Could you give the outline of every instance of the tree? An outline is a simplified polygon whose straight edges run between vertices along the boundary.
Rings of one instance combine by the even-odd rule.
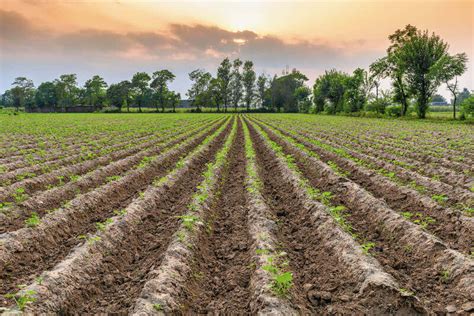
[[[259,100],[261,108],[262,107],[264,107],[266,97],[267,83],[268,79],[263,73],[259,75],[257,79],[257,96]]]
[[[94,106],[94,108],[101,108],[105,100],[107,84],[103,78],[97,75],[96,75],[91,78],[85,82],[84,89],[85,87],[84,96],[87,103]]]
[[[153,73],[153,80],[150,85],[155,91],[155,95],[157,100],[156,109],[158,112],[158,105],[160,105],[163,113],[164,111],[166,99],[166,95],[168,90],[167,84],[175,79],[175,75],[168,70],[164,69],[164,70],[157,71]]]
[[[207,102],[212,106],[217,108],[217,111],[219,111],[220,104],[222,104],[221,85],[220,80],[217,78],[212,78],[210,79],[208,87],[206,91],[206,102]]]
[[[300,72],[295,69],[291,73],[274,79],[271,86],[271,93],[272,107],[276,108],[278,112],[282,107],[287,112],[298,112],[298,101],[295,92],[298,88],[304,86],[304,82],[308,80],[308,78]]]
[[[130,97],[131,91],[132,86],[130,81],[123,81],[116,84],[111,84],[106,93],[107,98],[112,106],[117,107],[121,111],[122,107],[125,106],[127,107],[127,112],[129,112]]]
[[[463,103],[461,104],[463,111],[463,117],[466,115],[470,115],[474,117],[474,95],[471,95],[471,96],[463,100]]]
[[[343,82],[344,86],[344,111],[348,113],[353,112],[357,112],[363,109],[365,105],[367,100],[363,85],[364,83],[365,72],[362,68],[358,68],[354,71],[352,76],[348,76]]]
[[[181,96],[180,93],[177,93],[173,91],[168,91],[166,98],[168,103],[172,108],[172,112],[175,113],[176,111],[175,109],[179,104],[181,100]]]
[[[441,95],[439,94],[434,94],[431,98],[431,102],[440,102],[447,103],[446,99]]]
[[[24,77],[17,77],[12,84],[13,88],[11,90],[12,95],[13,99],[13,104],[18,112],[20,107],[26,107],[34,105],[33,99],[34,101],[34,86],[33,81]]]
[[[230,96],[230,88],[229,88],[231,77],[231,68],[232,66],[230,61],[229,58],[225,58],[221,63],[217,70],[217,79],[219,79],[220,89],[220,93],[224,106],[224,112],[227,112],[227,108]]]
[[[141,110],[142,105],[146,103],[147,94],[149,93],[149,87],[148,89],[149,82],[151,79],[149,75],[145,72],[138,72],[132,77],[131,86],[134,99],[139,108],[139,112],[142,112],[142,108]]]
[[[231,92],[231,102],[232,102],[234,106],[234,110],[236,111],[239,104],[242,98],[243,94],[242,87],[243,89],[242,79],[242,75],[240,72],[240,68],[243,64],[241,60],[239,59],[235,59],[233,63],[233,70],[232,70],[230,86]]]
[[[401,46],[398,54],[399,62],[405,70],[406,81],[412,94],[416,97],[417,104],[416,109],[419,118],[425,118],[431,96],[443,82],[446,82],[452,79],[459,73],[465,72],[462,66],[468,58],[463,54],[452,56],[448,55],[448,44],[444,42],[441,38],[434,33],[430,35],[427,31],[417,31],[416,35],[412,36]]]
[[[42,82],[38,87],[35,94],[35,101],[37,106],[41,108],[44,107],[56,107],[58,103],[57,94],[57,90],[56,86],[54,82]]]
[[[311,90],[309,87],[305,86],[301,86],[295,89],[294,95],[298,106],[298,111],[302,113],[309,113],[309,111],[311,107],[311,103],[309,99],[309,97],[311,94]]]
[[[459,54],[452,56],[446,54],[437,64],[434,68],[442,68],[436,71],[443,77],[442,80],[446,85],[448,89],[453,95],[453,118],[456,119],[456,113],[457,97],[459,93],[458,86],[458,76],[461,76],[466,70],[467,58],[467,54]]]
[[[395,33],[389,36],[391,44],[387,50],[387,56],[379,59],[370,66],[370,70],[376,77],[383,78],[389,77],[393,80],[393,84],[396,91],[396,95],[399,102],[401,103],[402,107],[401,115],[405,116],[408,109],[408,101],[410,96],[405,78],[405,64],[400,62],[400,52],[405,43],[415,36],[417,32],[417,28],[408,24],[404,29],[395,31]]]
[[[243,69],[243,82],[245,90],[245,102],[247,110],[248,112],[250,109],[250,105],[252,102],[254,98],[254,89],[256,77],[256,74],[253,68],[253,62],[251,61],[245,61]]]
[[[57,89],[58,105],[64,109],[65,107],[72,106],[77,102],[79,95],[79,89],[77,86],[77,74],[65,74],[60,76],[60,78],[55,80],[54,83]]]
[[[459,93],[456,100],[457,100],[457,105],[463,104],[462,103],[463,101],[471,96],[471,95],[470,91],[466,88],[464,88],[462,92]]]
[[[209,100],[209,95],[208,90],[212,76],[210,73],[202,69],[197,69],[189,73],[189,79],[194,82],[191,87],[187,93],[188,97],[193,100],[193,105],[197,107],[197,110],[200,111],[200,107],[206,105]],[[217,105],[217,111],[219,111],[219,105]]]
[[[346,82],[350,77],[348,74],[332,69],[316,79],[313,89],[313,102],[315,105],[317,113],[324,111],[330,114],[334,114],[343,110],[344,102],[344,97],[346,93]]]

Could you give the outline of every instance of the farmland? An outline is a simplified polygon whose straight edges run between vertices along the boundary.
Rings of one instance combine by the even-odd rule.
[[[55,114],[40,115],[0,116],[0,307],[36,313],[111,313],[150,314],[163,312],[194,313],[358,314],[474,312],[474,128],[470,125],[442,122],[393,120],[287,114]]]

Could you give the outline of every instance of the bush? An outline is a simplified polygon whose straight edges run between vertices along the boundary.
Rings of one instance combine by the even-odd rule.
[[[474,117],[474,96],[470,96],[470,97],[465,99],[461,104],[462,112],[465,116],[470,116]]]
[[[390,117],[400,117],[401,115],[402,109],[401,105],[392,105],[387,107],[386,106],[385,111],[386,115]]]
[[[109,107],[105,107],[101,110],[99,111],[102,113],[120,113],[121,111],[121,109],[117,107],[111,106],[107,106]]]

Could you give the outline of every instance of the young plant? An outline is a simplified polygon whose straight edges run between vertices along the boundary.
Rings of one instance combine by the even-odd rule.
[[[375,243],[373,242],[367,242],[361,245],[361,247],[363,252],[367,255],[371,254],[370,253],[369,251],[373,248],[375,247]]]
[[[448,197],[446,195],[442,194],[436,194],[432,196],[432,199],[437,202],[441,204],[442,204],[448,200]]]
[[[21,290],[15,293],[11,293],[5,294],[5,298],[12,299],[13,299],[17,307],[20,311],[24,311],[24,310],[27,305],[36,301],[36,299],[35,295],[37,294],[36,291],[30,290],[21,291],[25,286],[26,285],[21,285],[17,287]]]
[[[199,220],[200,219],[198,216],[192,215],[183,215],[181,216],[177,216],[177,218],[181,219],[184,227],[189,230],[193,230],[194,226]]]
[[[30,216],[30,217],[25,220],[25,223],[27,227],[35,227],[39,225],[40,223],[40,218],[36,212],[32,212]]]
[[[284,268],[288,266],[288,261],[282,261],[282,258],[287,254],[283,252],[280,252],[275,255],[267,257],[267,264],[262,267],[262,269],[270,273],[273,280],[272,283],[271,288],[274,293],[279,296],[284,297],[288,296],[289,292],[293,284],[293,274],[288,271],[283,271]]]
[[[26,200],[28,196],[27,195],[25,192],[25,189],[20,187],[16,189],[14,194],[13,195],[14,198],[16,203],[20,203]]]

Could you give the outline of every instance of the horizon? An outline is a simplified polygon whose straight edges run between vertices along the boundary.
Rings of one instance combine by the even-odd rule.
[[[160,69],[170,69],[177,77],[169,86],[184,97],[191,83],[187,74],[198,67],[214,73],[219,63],[224,57],[254,60],[256,72],[279,75],[287,66],[298,69],[309,77],[307,85],[312,87],[316,77],[332,68],[350,73],[358,67],[367,69],[371,62],[385,55],[389,35],[408,24],[436,33],[449,44],[451,54],[465,52],[469,59],[467,72],[459,78],[460,87],[474,90],[474,2],[468,1],[399,1],[395,2],[381,1],[302,1],[294,2],[252,1],[241,2],[225,1],[202,2],[196,1],[179,1],[175,3],[159,1],[59,1],[5,0],[0,11],[1,72],[0,92],[9,89],[15,77],[24,76],[33,80],[36,87],[42,82],[51,81],[66,73],[77,73],[79,86],[94,75],[101,75],[108,84],[130,79],[138,71],[153,72]],[[443,84],[437,91],[449,100],[449,92]],[[416,12],[413,7],[424,5],[424,12]]]

